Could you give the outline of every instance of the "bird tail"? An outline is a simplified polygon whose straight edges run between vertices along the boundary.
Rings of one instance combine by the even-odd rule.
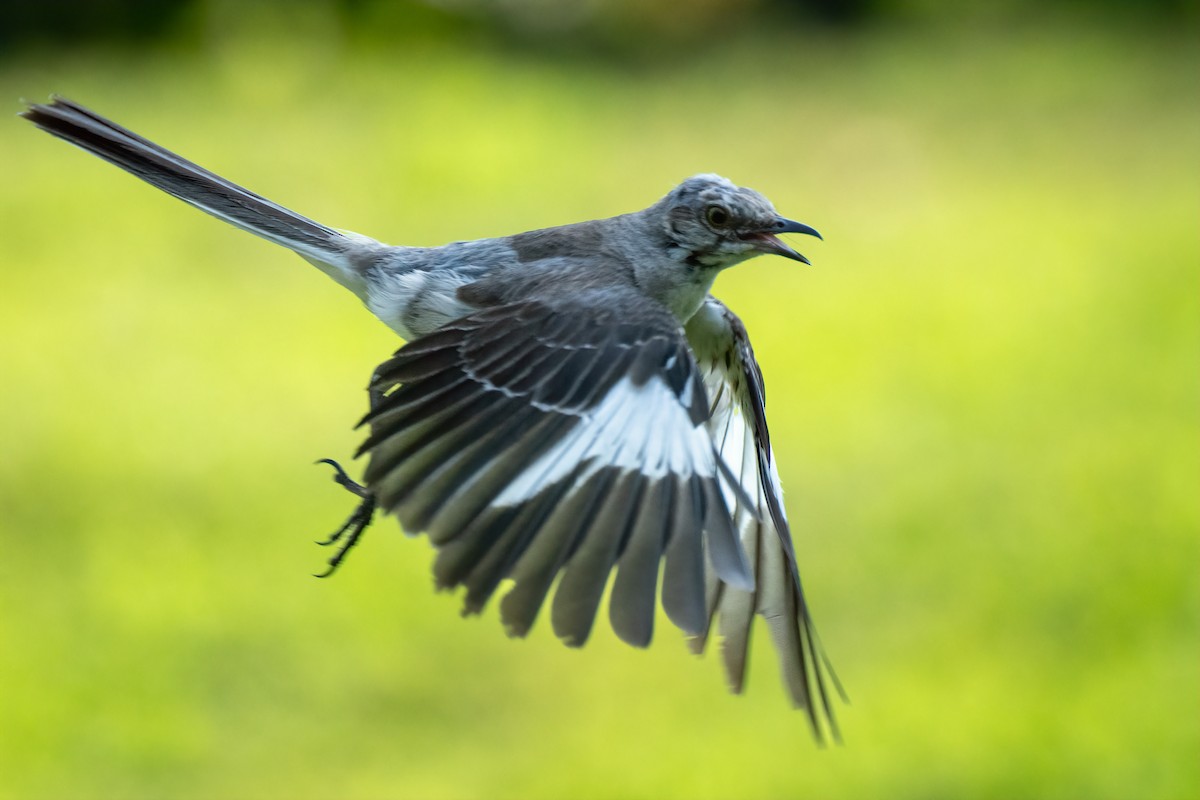
[[[106,160],[164,191],[211,215],[265,239],[288,248],[320,267],[341,283],[353,289],[360,276],[349,258],[351,250],[373,242],[363,237],[334,230],[272,202],[209,171],[69,100],[56,96],[47,104],[31,104],[21,115],[43,130]]]

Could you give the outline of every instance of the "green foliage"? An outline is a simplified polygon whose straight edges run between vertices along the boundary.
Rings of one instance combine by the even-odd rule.
[[[336,578],[310,579],[328,554],[314,545],[353,505],[313,459],[350,456],[370,370],[399,344],[343,291],[294,256],[217,223],[13,119],[0,128],[5,163],[0,188],[0,443],[0,797],[890,797],[1191,797],[1200,787],[1199,643],[1200,330],[1199,57],[1185,37],[1120,34],[1077,28],[996,35],[945,33],[760,36],[656,72],[553,63],[445,43],[363,51],[318,36],[272,40],[214,32],[191,53],[46,55],[0,69],[0,95],[39,97],[58,90],[279,201],[324,221],[401,243],[432,244],[622,212],[651,202],[688,173],[713,170],[766,192],[783,212],[821,228],[826,242],[805,245],[814,267],[761,258],[722,276],[717,292],[746,319],[767,375],[770,416],[807,584],[826,644],[854,701],[841,715],[847,745],[820,752],[784,698],[761,627],[747,695],[726,697],[715,657],[694,660],[664,618],[648,653],[622,647],[602,623],[584,651],[564,649],[542,623],[527,641],[507,641],[494,615],[460,621],[456,598],[431,592],[429,545],[378,523]]]

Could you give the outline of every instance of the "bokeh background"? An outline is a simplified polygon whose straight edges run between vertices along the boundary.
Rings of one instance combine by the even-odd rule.
[[[351,456],[368,374],[399,342],[341,289],[293,255],[220,224],[10,117],[0,130],[0,797],[686,798],[1186,798],[1200,795],[1200,21],[1196,2],[923,2],[919,0],[633,2],[187,2],[18,0],[0,18],[0,93],[11,111],[59,91],[314,219],[398,243],[434,245],[643,208],[691,173],[714,170],[766,193],[784,213],[819,227],[826,241],[802,243],[815,267],[763,257],[722,275],[715,290],[746,319],[767,376],[771,421],[810,599],[852,704],[838,709],[846,744],[820,749],[783,695],[765,631],[759,628],[747,694],[727,696],[716,658],[694,659],[665,619],[647,652],[623,647],[603,623],[584,651],[562,648],[543,621],[526,641],[507,640],[494,614],[461,621],[458,597],[431,592],[429,545],[378,523],[336,578],[312,579],[329,554],[311,543],[335,528],[353,504],[314,459]]]

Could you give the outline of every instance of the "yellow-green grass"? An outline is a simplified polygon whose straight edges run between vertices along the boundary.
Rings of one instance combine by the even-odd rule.
[[[12,118],[0,127],[0,445],[0,795],[15,797],[787,798],[1188,797],[1200,790],[1200,572],[1200,54],[1186,37],[1060,27],[1047,31],[762,35],[677,63],[625,68],[451,45],[355,48],[335,40],[220,36],[152,54],[31,52],[0,67],[0,97],[37,99],[57,90],[276,200],[326,222],[400,243],[435,244],[623,212],[650,203],[686,174],[714,170],[767,193],[784,213],[819,227],[826,242],[796,242],[816,266],[759,258],[720,278],[716,289],[747,321],[767,377],[770,418],[809,595],[852,705],[840,709],[846,746],[819,750],[781,692],[765,631],[758,632],[747,695],[726,696],[716,658],[693,659],[664,618],[648,652],[623,647],[602,622],[584,651],[562,648],[543,621],[526,641],[507,641],[493,611],[461,621],[456,597],[432,593],[428,543],[404,538],[390,520],[375,526],[335,579],[311,579],[329,553],[310,543],[333,529],[353,503],[312,460],[352,454],[368,374],[399,342],[341,289],[293,255],[224,226]]]

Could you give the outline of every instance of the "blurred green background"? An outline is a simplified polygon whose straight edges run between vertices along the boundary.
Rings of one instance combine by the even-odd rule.
[[[410,245],[494,235],[643,208],[688,174],[714,170],[761,191],[826,237],[804,245],[814,268],[763,257],[724,274],[715,289],[747,321],[767,377],[771,420],[808,591],[826,644],[854,701],[840,710],[846,745],[819,750],[783,695],[765,631],[759,627],[747,695],[727,696],[716,657],[692,658],[665,619],[648,652],[623,647],[603,624],[582,652],[559,646],[543,620],[527,641],[507,641],[494,615],[460,621],[458,598],[431,591],[429,545],[379,523],[335,579],[313,580],[328,553],[312,544],[350,512],[351,500],[313,460],[352,454],[369,374],[399,343],[349,295],[295,256],[214,221],[12,118],[0,127],[0,546],[0,795],[5,797],[690,798],[1186,798],[1200,795],[1200,43],[1195,3],[885,2],[576,3],[509,2],[242,4],[226,1],[165,3],[11,3],[0,40],[0,92],[11,108],[59,91],[318,221]]]

